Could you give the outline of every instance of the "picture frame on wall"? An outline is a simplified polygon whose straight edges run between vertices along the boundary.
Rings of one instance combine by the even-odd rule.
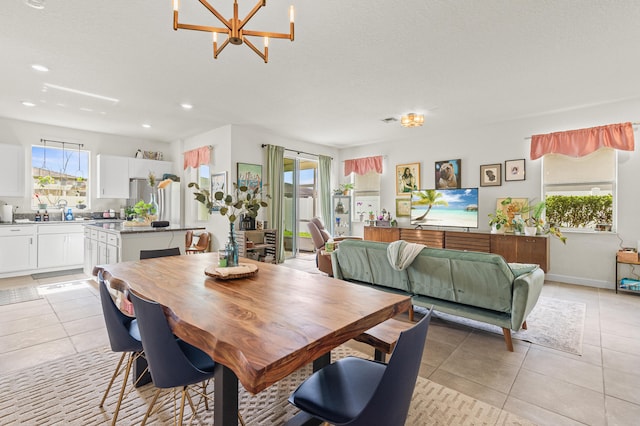
[[[253,192],[257,188],[260,193],[262,189],[262,165],[251,164],[247,163],[243,163],[237,162],[237,183],[238,187],[247,186],[249,192]]]
[[[525,174],[525,159],[518,159],[514,160],[509,160],[505,161],[505,166],[504,181],[524,181],[526,177]]]
[[[397,198],[396,201],[396,217],[410,217],[411,209],[411,199],[409,198]]]
[[[502,180],[502,163],[498,163],[494,164],[482,165],[480,167],[480,187],[495,186],[501,186]]]
[[[411,191],[420,189],[420,163],[410,163],[404,164],[396,165],[396,195],[410,195]]]
[[[461,189],[461,159],[454,159],[456,160],[435,161],[435,175],[436,189],[449,189],[453,188],[457,189]]]
[[[211,175],[211,182],[210,193],[212,197],[217,191],[218,192],[228,193],[227,182],[227,172],[215,173]],[[219,211],[221,207],[217,206],[212,207],[212,211]]]

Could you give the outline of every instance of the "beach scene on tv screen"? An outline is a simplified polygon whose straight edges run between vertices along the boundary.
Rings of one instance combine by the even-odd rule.
[[[417,225],[456,227],[475,228],[478,226],[478,192],[477,188],[461,189],[427,190],[412,191],[411,204],[411,223]]]

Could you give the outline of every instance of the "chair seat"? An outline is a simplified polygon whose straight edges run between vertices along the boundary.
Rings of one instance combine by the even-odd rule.
[[[208,373],[213,373],[215,365],[215,361],[208,355],[203,351],[199,349],[180,339],[176,341],[185,355],[193,365],[193,366],[202,371]]]
[[[317,372],[308,379],[290,396],[289,401],[297,407],[306,412],[325,421],[336,424],[345,423],[355,418],[364,409],[376,390],[386,368],[385,364],[354,357],[348,357],[339,360]]]

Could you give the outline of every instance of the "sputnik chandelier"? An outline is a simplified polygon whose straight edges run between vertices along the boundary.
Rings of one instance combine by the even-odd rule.
[[[401,126],[406,127],[419,127],[423,125],[424,123],[424,115],[420,114],[412,113],[408,113],[410,114],[403,115],[401,118],[401,123],[400,121]]]
[[[173,30],[184,29],[208,32],[213,33],[213,55],[215,60],[229,43],[236,45],[246,44],[250,48],[267,63],[268,61],[268,47],[270,38],[276,38],[294,40],[294,9],[291,5],[289,10],[290,28],[290,34],[248,30],[244,28],[247,23],[262,7],[266,6],[266,0],[260,0],[242,21],[238,16],[238,5],[237,0],[234,0],[233,11],[233,17],[229,19],[225,19],[207,0],[197,0],[206,8],[225,26],[223,27],[216,27],[178,23],[179,4],[180,0],[173,0]],[[263,37],[264,41],[264,50],[260,51],[247,37]],[[218,39],[218,33],[227,34],[226,40],[218,46]]]

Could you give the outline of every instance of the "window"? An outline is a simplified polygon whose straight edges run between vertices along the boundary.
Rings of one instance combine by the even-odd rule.
[[[617,157],[615,149],[603,148],[587,156],[576,158],[566,156],[559,154],[548,154],[543,157],[543,193],[547,206],[546,217],[547,221],[563,228],[582,230],[591,230],[610,231],[614,229],[616,185],[617,175]]]
[[[376,215],[380,214],[380,174],[372,171],[364,175],[353,174],[352,181],[354,185],[353,193],[354,207],[350,210],[354,212],[353,221],[363,221],[369,219],[369,214],[372,213]]]
[[[89,159],[90,151],[78,150],[76,144],[70,144],[74,149],[53,147],[40,145],[32,146],[31,158],[32,170],[32,190],[33,194],[31,208],[35,210],[39,209],[72,207],[82,209],[89,206]]]

